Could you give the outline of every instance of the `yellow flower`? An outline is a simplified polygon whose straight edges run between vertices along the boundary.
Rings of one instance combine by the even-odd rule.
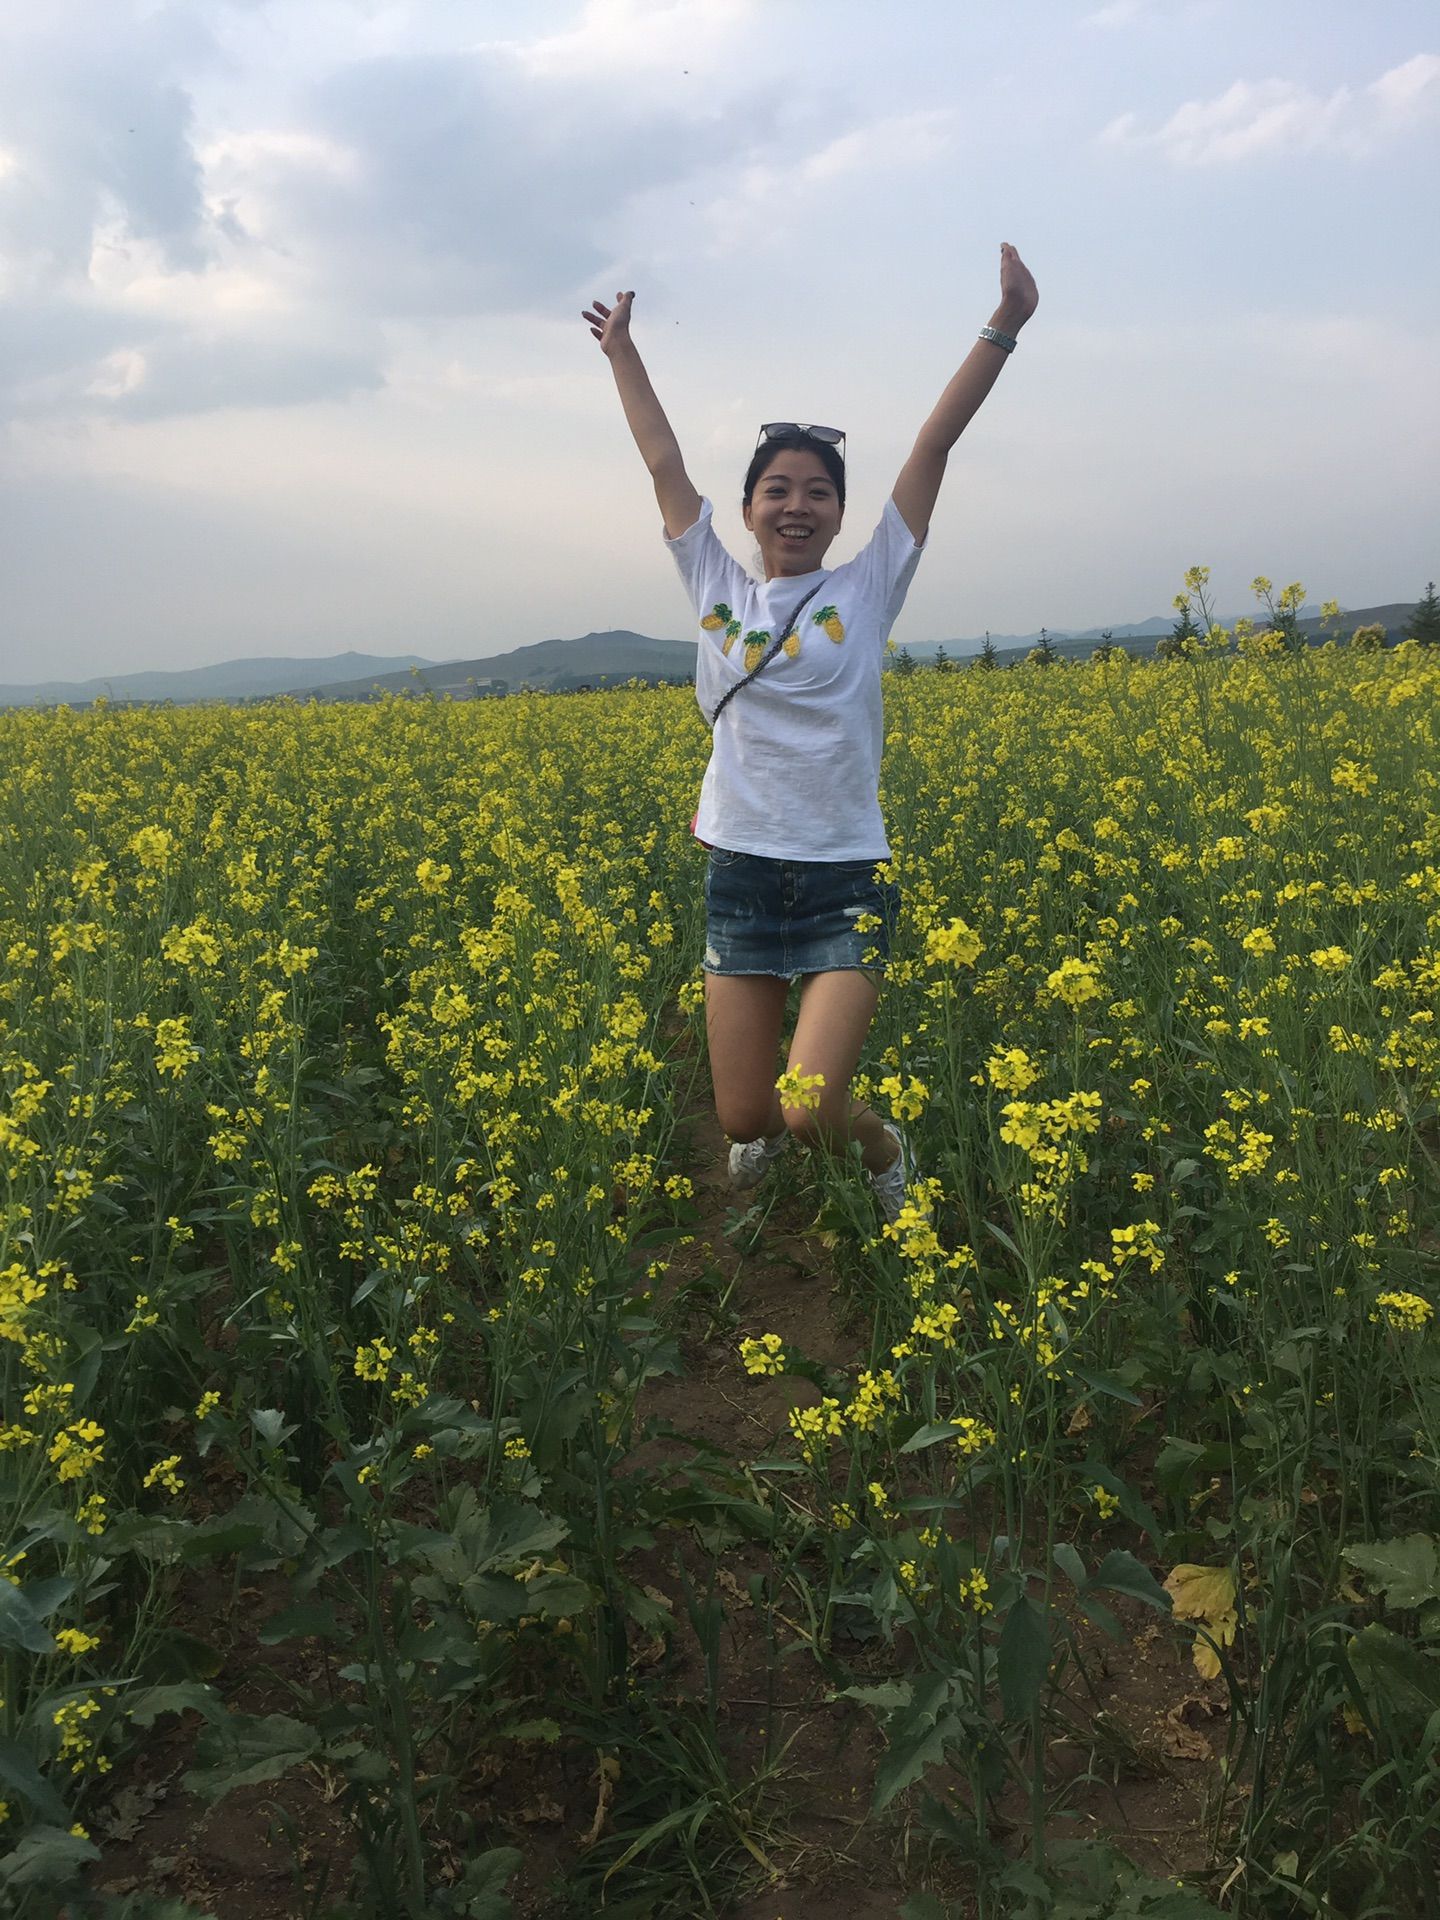
[[[1101,988],[1094,966],[1071,955],[1062,962],[1060,967],[1048,974],[1046,983],[1049,991],[1073,1009],[1078,1009],[1088,1002],[1101,997]]]
[[[1379,1320],[1382,1315],[1387,1325],[1394,1330],[1417,1333],[1423,1331],[1436,1314],[1432,1302],[1414,1293],[1405,1291],[1393,1291],[1379,1294],[1376,1304],[1379,1311],[1368,1315],[1372,1322]]]
[[[927,936],[925,950],[926,963],[933,966],[973,966],[986,943],[959,917],[950,920],[945,927],[932,930]]]
[[[780,1075],[775,1084],[782,1106],[807,1111],[818,1111],[825,1082],[823,1074],[805,1075],[798,1064]]]
[[[154,1032],[155,1064],[157,1072],[177,1079],[181,1077],[200,1055],[200,1049],[190,1038],[188,1018],[184,1015],[157,1021]]]
[[[179,1454],[173,1454],[158,1461],[145,1475],[142,1484],[147,1490],[160,1483],[171,1495],[177,1495],[184,1489],[185,1481],[176,1471],[180,1462]]]
[[[394,1357],[395,1349],[378,1337],[372,1344],[363,1344],[357,1347],[352,1369],[359,1378],[374,1382],[382,1381],[387,1377],[390,1362]]]
[[[54,1638],[60,1649],[76,1658],[100,1645],[100,1637],[75,1628],[63,1628],[55,1631]]]
[[[988,1060],[986,1070],[992,1085],[1003,1091],[1023,1093],[1040,1077],[1039,1069],[1035,1067],[1025,1050],[1016,1045],[1004,1051],[992,1054]]]
[[[1321,972],[1336,973],[1343,971],[1351,965],[1352,957],[1346,949],[1337,945],[1313,950],[1309,956],[1312,964]]]
[[[781,1336],[773,1332],[754,1338],[745,1338],[740,1342],[739,1351],[746,1372],[753,1376],[778,1376],[786,1372],[787,1360]]]

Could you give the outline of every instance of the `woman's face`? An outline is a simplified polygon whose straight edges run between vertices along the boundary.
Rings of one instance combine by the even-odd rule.
[[[819,457],[811,451],[789,448],[779,451],[755,483],[750,504],[744,510],[745,525],[758,539],[766,579],[806,574],[823,566],[825,553],[840,529],[843,513],[835,486]]]

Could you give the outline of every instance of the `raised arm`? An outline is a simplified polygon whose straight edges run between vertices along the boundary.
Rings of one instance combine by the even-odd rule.
[[[609,361],[629,427],[650,473],[668,537],[675,539],[696,522],[702,502],[686,471],[676,436],[657,398],[630,333],[630,316],[634,292],[617,293],[613,309],[597,300],[583,315]]]
[[[1009,354],[1005,346],[978,339],[919,433],[913,449],[896,482],[892,498],[918,545],[925,539],[946,466],[949,452],[992,388]],[[1005,242],[1001,249],[1001,299],[989,323],[996,330],[1014,337],[1039,304],[1035,281],[1014,248]]]

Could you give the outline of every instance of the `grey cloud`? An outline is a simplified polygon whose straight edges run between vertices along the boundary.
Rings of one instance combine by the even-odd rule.
[[[297,345],[259,341],[214,342],[180,338],[169,342],[147,362],[147,376],[141,385],[116,397],[109,410],[124,416],[143,419],[229,407],[292,406],[374,390],[385,385],[376,354],[343,347]]]
[[[355,179],[299,175],[289,187],[288,210],[334,274],[374,312],[396,315],[506,311],[542,305],[564,294],[606,259],[597,237],[629,195],[671,183],[697,167],[736,153],[745,141],[718,116],[697,123],[692,108],[612,100],[604,87],[534,76],[501,49],[465,55],[380,60],[354,65],[330,77],[314,98],[314,127],[359,157]]]
[[[176,68],[206,57],[209,42],[185,9],[165,8],[143,17],[121,4],[108,10],[61,8],[42,28],[15,35],[0,62],[0,138],[18,153],[19,166],[0,186],[0,248],[35,271],[58,278],[85,274],[96,230],[114,207],[134,238],[155,241],[169,266],[195,268],[207,258],[201,172],[191,139],[194,106]]]
[[[750,89],[746,115],[654,90],[617,95],[614,75],[542,74],[507,47],[361,60],[335,68],[279,126],[221,130],[209,177],[197,150],[195,97],[226,58],[207,26],[219,0],[178,0],[147,11],[138,0],[117,0],[109,11],[62,0],[46,27],[28,27],[0,69],[0,140],[20,161],[0,182],[0,263],[18,291],[0,328],[0,405],[12,414],[84,410],[143,417],[232,405],[292,405],[383,385],[383,322],[551,309],[606,262],[605,236],[629,198],[737,159],[752,144],[758,95]],[[275,279],[284,321],[260,308],[214,311],[197,324],[194,280],[175,314],[108,301],[89,279],[95,240],[118,217],[122,241],[147,247],[143,270],[200,275],[219,267]],[[105,376],[108,355],[143,354],[143,381]],[[317,165],[307,141],[354,163]]]

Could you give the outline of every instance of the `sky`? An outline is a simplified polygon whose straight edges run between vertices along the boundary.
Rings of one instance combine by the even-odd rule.
[[[92,0],[0,0],[0,681],[70,678],[273,654],[409,653],[444,661],[612,627],[682,639],[691,621],[605,361],[579,314],[593,297],[635,288],[634,335],[723,538],[749,562],[737,496],[761,420],[812,419],[846,429],[850,505],[832,562],[864,543],[925,416],[997,303],[1000,242],[1016,244],[1038,280],[1041,306],[954,454],[897,642],[1120,624],[1168,613],[1188,566],[1207,565],[1220,612],[1245,611],[1257,573],[1352,609],[1417,596],[1440,568],[1440,21],[1430,0],[903,0]]]

